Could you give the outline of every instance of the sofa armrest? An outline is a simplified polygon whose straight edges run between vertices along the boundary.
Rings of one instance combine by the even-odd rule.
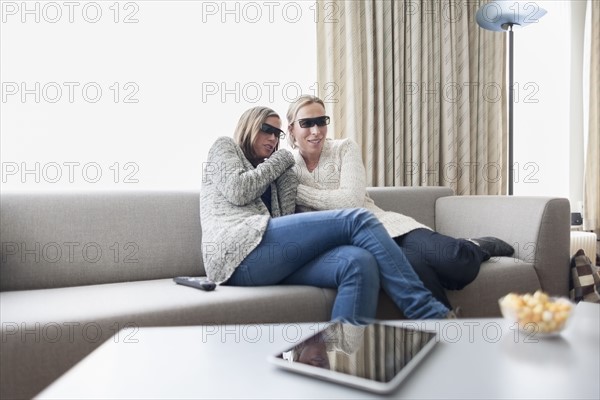
[[[436,231],[454,237],[472,238],[484,236],[493,236],[501,238],[515,247],[514,257],[534,265],[542,289],[552,295],[568,296],[570,225],[570,209],[569,200],[562,198],[490,196],[454,196],[441,198],[436,201]]]

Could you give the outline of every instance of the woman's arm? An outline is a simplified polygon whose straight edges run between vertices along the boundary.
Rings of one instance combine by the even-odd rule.
[[[298,184],[298,178],[291,168],[287,170],[276,180],[281,216],[294,214],[295,210]]]
[[[228,201],[235,205],[242,206],[248,204],[261,196],[269,184],[273,182],[295,163],[292,154],[286,150],[279,150],[252,170],[241,149],[230,137],[220,137],[209,150],[208,160],[204,168],[203,182],[212,182]]]
[[[358,146],[355,142],[348,140],[344,143],[339,159],[320,160],[320,174],[318,178],[326,189],[320,189],[310,185],[311,181],[303,180],[298,187],[297,204],[317,210],[364,207],[366,184],[365,171]],[[337,184],[337,189],[329,189],[333,185]],[[318,185],[319,181],[314,183]]]

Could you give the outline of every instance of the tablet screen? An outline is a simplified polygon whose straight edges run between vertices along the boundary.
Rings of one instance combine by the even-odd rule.
[[[419,361],[437,342],[435,332],[419,330],[412,328],[375,323],[370,325],[360,326],[336,322],[328,326],[309,338],[276,355],[276,364],[295,371],[379,392],[386,392],[397,386]]]

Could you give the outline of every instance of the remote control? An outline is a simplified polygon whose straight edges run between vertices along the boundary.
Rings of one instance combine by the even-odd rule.
[[[172,279],[178,284],[192,287],[206,291],[211,291],[216,288],[216,284],[212,281],[205,277],[176,277]]]

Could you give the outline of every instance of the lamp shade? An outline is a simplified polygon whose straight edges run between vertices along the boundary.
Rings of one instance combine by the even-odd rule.
[[[523,27],[532,23],[538,23],[536,22],[548,12],[535,3],[531,1],[498,0],[485,4],[479,8],[476,14],[476,20],[479,26],[485,29],[493,31],[504,31],[508,29],[508,26],[518,26]]]

